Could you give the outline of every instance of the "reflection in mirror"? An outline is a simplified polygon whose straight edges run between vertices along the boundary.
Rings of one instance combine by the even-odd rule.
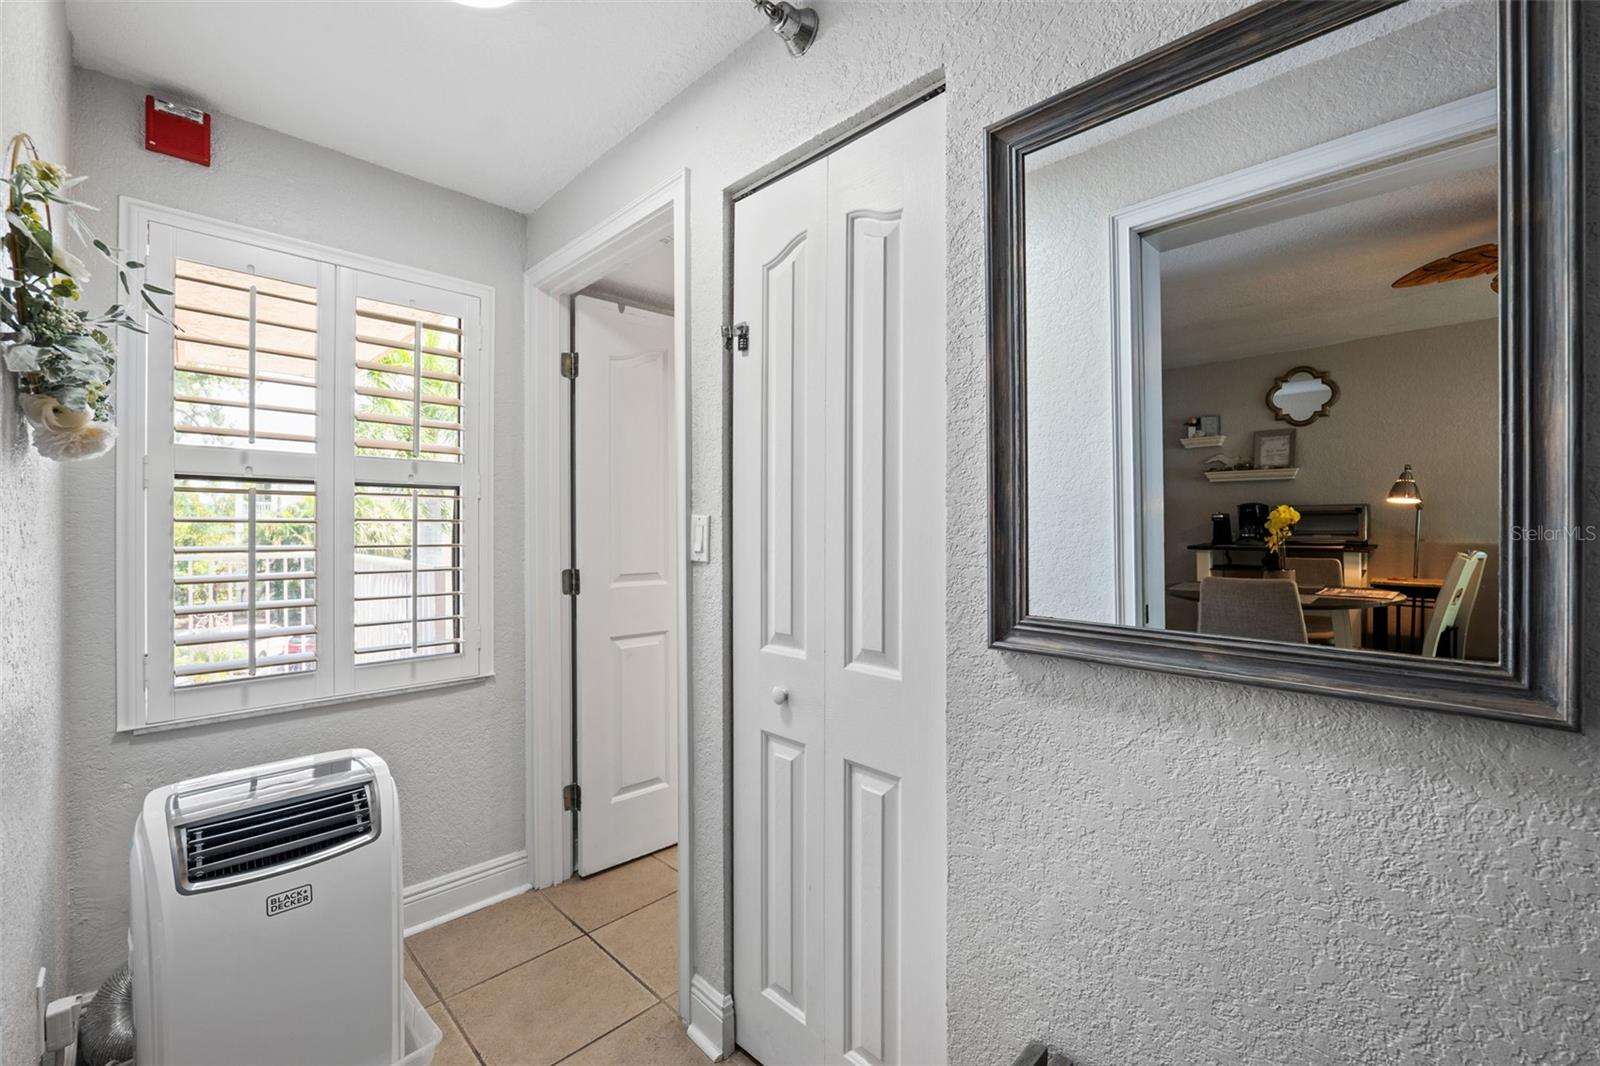
[[[1496,4],[1472,0],[1451,6],[1406,3],[1027,155],[1024,172],[1027,375],[1027,611],[1034,615],[1397,655],[1500,660],[1501,448]],[[1409,471],[1414,498],[1397,500],[1393,488],[1399,470]]]
[[[1325,415],[1338,396],[1338,388],[1326,372],[1303,366],[1293,369],[1276,379],[1267,394],[1267,405],[1276,418],[1296,426],[1304,426]]]

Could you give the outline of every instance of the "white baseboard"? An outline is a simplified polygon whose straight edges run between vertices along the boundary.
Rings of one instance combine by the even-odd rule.
[[[690,982],[689,1025],[686,1034],[712,1060],[721,1060],[732,1054],[735,1048],[733,997],[715,988],[704,976],[695,973]]]
[[[407,936],[487,906],[528,890],[531,886],[527,852],[517,851],[405,888],[403,895],[403,919]]]

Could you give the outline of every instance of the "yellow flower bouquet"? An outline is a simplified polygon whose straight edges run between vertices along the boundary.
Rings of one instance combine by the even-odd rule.
[[[1301,519],[1301,514],[1292,506],[1284,504],[1274,508],[1267,519],[1265,541],[1270,563],[1276,563],[1275,569],[1287,569],[1286,543],[1293,534],[1294,527]]]

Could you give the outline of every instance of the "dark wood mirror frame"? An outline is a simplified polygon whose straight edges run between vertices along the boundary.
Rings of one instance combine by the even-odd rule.
[[[1265,393],[1265,404],[1275,419],[1296,427],[1308,426],[1320,418],[1328,416],[1332,407],[1339,398],[1339,387],[1328,372],[1304,364],[1289,369],[1275,379]],[[1304,419],[1297,419],[1274,402],[1277,391],[1302,374],[1320,382],[1328,388],[1330,395],[1317,410]]]
[[[1579,451],[1582,191],[1578,50],[1580,7],[1574,0],[1508,0],[1502,5],[1500,39],[1501,299],[1502,448],[1501,662],[1493,664],[1388,656],[1319,647],[1243,642],[1198,634],[1051,618],[1028,613],[1024,201],[1025,155],[1386,9],[1404,0],[1267,0],[1003,120],[987,129],[987,260],[989,365],[991,646],[1341,697],[1576,729],[1580,727],[1580,578],[1577,537],[1533,540],[1513,536],[1513,529],[1575,529],[1582,487]]]

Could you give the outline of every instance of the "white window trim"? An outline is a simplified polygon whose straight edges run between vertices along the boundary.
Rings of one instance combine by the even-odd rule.
[[[464,500],[476,513],[464,534],[477,561],[463,594],[469,598],[476,669],[465,675],[441,676],[437,661],[420,660],[384,665],[380,685],[220,713],[200,714],[154,722],[148,719],[147,684],[170,684],[170,671],[162,672],[159,657],[147,655],[148,568],[147,513],[149,366],[146,337],[129,329],[120,331],[116,394],[118,442],[116,450],[116,616],[117,732],[139,732],[163,730],[318,707],[328,707],[478,682],[494,675],[494,476],[493,403],[495,292],[490,286],[294,239],[125,196],[119,199],[119,245],[141,261],[153,223],[315,260],[336,271],[351,270],[445,291],[478,301],[478,369],[470,386],[476,416],[465,437],[476,458],[476,497]],[[319,585],[319,602],[330,604],[349,587],[350,560],[340,560],[336,543],[319,535],[319,551],[332,557],[334,581]],[[348,443],[348,432],[324,434],[320,431],[331,419],[320,417],[318,456],[331,455],[342,473],[361,465],[355,456],[339,454],[340,442]],[[330,659],[319,662],[317,672],[345,678],[354,666]],[[417,482],[427,482],[426,471],[455,464],[409,463],[418,469]],[[324,417],[344,396],[321,398]],[[348,385],[349,372],[340,359],[335,380]],[[318,498],[319,514],[341,502]]]

